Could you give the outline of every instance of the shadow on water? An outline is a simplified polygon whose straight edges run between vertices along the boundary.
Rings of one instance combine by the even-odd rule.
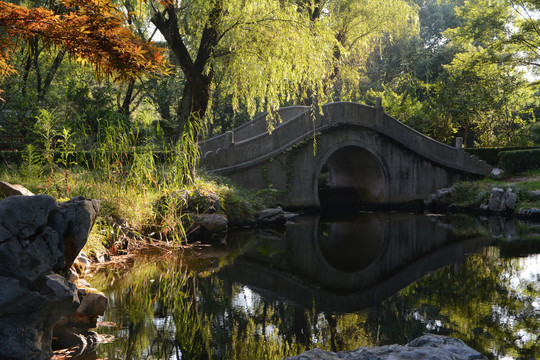
[[[123,271],[111,268],[97,274],[91,282],[107,293],[111,305],[103,320],[117,325],[102,330],[115,336],[116,341],[98,347],[97,357],[112,359],[282,359],[315,347],[336,351],[394,343],[405,343],[428,332],[458,337],[490,358],[533,358],[539,354],[538,335],[540,328],[540,260],[534,248],[518,241],[495,246],[485,224],[474,218],[385,213],[352,213],[346,219],[315,215],[300,217],[284,231],[244,231],[229,235],[226,246],[209,248],[192,258],[187,254],[138,258]]]

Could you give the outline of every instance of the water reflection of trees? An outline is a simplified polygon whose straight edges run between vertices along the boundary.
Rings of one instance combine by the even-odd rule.
[[[253,289],[206,274],[202,277],[185,271],[178,261],[152,261],[144,266],[136,265],[130,274],[110,288],[109,295],[111,305],[104,320],[116,322],[117,326],[101,332],[112,332],[118,339],[111,344],[104,344],[99,349],[99,356],[115,359],[282,359],[315,347],[336,351],[353,349],[365,345],[369,346],[396,343],[405,343],[427,332],[445,334],[463,339],[468,344],[492,358],[507,356],[531,360],[540,354],[538,340],[540,321],[539,301],[540,289],[536,278],[517,283],[514,276],[520,269],[519,258],[499,258],[498,248],[491,247],[472,255],[460,266],[448,266],[425,277],[380,303],[377,307],[350,314],[319,313],[316,308],[306,309],[259,289]]]
[[[540,300],[540,289],[536,279],[526,280],[518,286],[513,284],[516,274],[520,269],[520,260],[515,258],[500,258],[498,248],[492,246],[472,255],[461,266],[449,266],[439,270],[409,286],[384,301],[377,307],[350,314],[319,314],[316,309],[304,309],[260,292],[248,313],[245,308],[231,312],[231,320],[241,324],[256,323],[253,329],[246,326],[238,328],[244,339],[259,333],[271,323],[281,340],[303,348],[321,347],[327,350],[351,350],[358,347],[399,343],[403,344],[427,332],[449,335],[462,339],[472,347],[492,358],[507,356],[515,358],[532,359],[539,355],[538,337],[540,322],[540,314],[538,304]],[[240,286],[232,286],[233,296],[246,290]],[[221,344],[229,343],[224,338]]]

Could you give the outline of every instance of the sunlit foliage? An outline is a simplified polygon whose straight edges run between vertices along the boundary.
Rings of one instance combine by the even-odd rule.
[[[119,78],[127,78],[146,71],[153,71],[163,67],[163,58],[156,47],[140,42],[125,25],[123,21],[123,16],[107,1],[77,0],[66,0],[57,5],[60,13],[44,8],[28,8],[0,0],[0,28],[3,33],[0,42],[0,78],[15,71],[14,67],[10,63],[10,56],[19,41],[31,42],[41,38],[44,45],[50,47],[62,47],[79,62],[90,62],[96,66],[96,74],[98,78],[102,75],[110,76],[117,71]]]

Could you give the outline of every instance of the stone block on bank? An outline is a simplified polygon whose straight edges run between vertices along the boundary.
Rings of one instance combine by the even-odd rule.
[[[260,211],[257,217],[257,222],[259,226],[264,227],[272,227],[284,225],[287,221],[287,218],[282,208],[278,206],[278,207],[274,208],[270,208]]]
[[[30,196],[34,195],[34,194],[23,186],[18,184],[11,184],[7,182],[3,181],[0,181],[0,198],[5,197],[13,196],[17,195]]]
[[[79,306],[75,312],[69,315],[69,319],[68,326],[79,329],[88,330],[97,326],[97,319],[104,314],[108,304],[108,299],[101,293],[88,293],[83,298]]]
[[[519,218],[536,219],[540,219],[540,209],[533,207],[529,208],[520,208],[518,211],[517,215]]]
[[[455,188],[451,187],[449,188],[443,188],[439,189],[434,193],[430,194],[426,200],[424,201],[424,205],[431,209],[440,209],[445,207],[449,205],[451,201],[453,192]]]
[[[228,229],[228,220],[226,216],[218,214],[198,214],[194,221],[194,226],[199,226],[205,231],[212,234],[225,233]]]
[[[501,216],[509,213],[513,213],[515,209],[517,202],[517,196],[511,188],[504,190],[496,187],[492,189],[488,204],[488,211],[490,215]]]
[[[488,208],[489,212],[496,212],[501,210],[501,205],[503,197],[504,191],[503,189],[497,188],[496,187],[492,189],[488,204]]]

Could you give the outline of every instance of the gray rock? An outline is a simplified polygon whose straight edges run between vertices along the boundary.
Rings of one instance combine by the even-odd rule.
[[[8,233],[12,237],[17,237],[23,239],[28,239],[36,233],[37,229],[47,224],[49,214],[56,207],[56,203],[54,199],[47,195],[37,195],[32,197],[20,196],[11,196],[0,201],[0,226],[7,231],[7,233],[0,233],[4,236],[0,237],[0,243],[8,239],[5,237]]]
[[[429,207],[433,206],[437,204],[437,199],[438,199],[436,194],[432,193],[432,195],[431,193],[425,201],[424,199],[424,204]]]
[[[424,202],[425,206],[432,208],[442,208],[447,206],[451,202],[451,198],[455,188],[451,187],[449,188],[443,188],[439,189],[434,193],[430,194]]]
[[[434,335],[429,334],[415,339],[408,343],[406,346],[416,348],[424,348],[429,349],[433,348],[440,349],[444,351],[455,355],[457,359],[465,359],[469,360],[478,359],[487,359],[482,354],[466,345],[462,340],[446,336]]]
[[[77,308],[76,312],[82,315],[91,316],[100,316],[104,314],[108,304],[108,299],[101,293],[90,293],[85,296],[81,302],[80,306]]]
[[[504,204],[504,210],[508,212],[513,212],[515,209],[517,201],[517,195],[511,190],[513,189],[507,189],[503,196],[502,200]]]
[[[515,209],[517,201],[517,196],[510,187],[505,191],[502,189],[494,187],[492,190],[488,204],[488,211],[490,215],[495,215],[500,216],[504,215],[508,213],[513,213]]]
[[[416,339],[404,346],[400,345],[392,345],[375,347],[371,348],[367,347],[362,347],[352,351],[328,352],[318,349],[311,350],[295,357],[289,357],[288,360],[336,360],[340,359],[347,360],[403,360],[407,359],[428,360],[488,360],[482,354],[464,344],[461,340],[445,336],[435,335],[429,334]]]
[[[490,177],[496,179],[501,179],[503,174],[502,175],[502,170],[499,168],[493,168],[491,172]]]
[[[496,187],[492,189],[488,204],[488,209],[490,212],[494,212],[502,210],[501,208],[501,204],[503,197],[504,193],[504,189],[496,188]]]
[[[79,300],[77,290],[74,284],[70,282],[65,278],[57,274],[49,274],[44,277],[46,286],[53,292],[48,292],[48,301],[61,301],[65,299],[69,299],[71,297],[74,303],[79,303]]]
[[[518,211],[517,216],[520,218],[535,219],[539,219],[540,217],[540,209],[533,207],[529,208],[520,208]]]
[[[52,197],[44,195],[26,196],[14,195],[0,201],[0,341],[0,359],[49,359],[52,355],[52,339],[53,329],[59,319],[74,312],[79,306],[79,291],[63,276],[52,271],[67,273],[71,264],[85,243],[98,211],[99,202],[82,198],[75,198],[63,204],[57,204]]]
[[[199,226],[205,231],[212,234],[217,234],[226,232],[228,229],[228,220],[226,216],[218,214],[199,214],[196,218],[194,222],[194,226]]]
[[[87,200],[83,198],[76,198],[58,206],[52,197],[45,195],[37,195],[32,197],[20,196],[11,196],[0,201],[0,272],[13,275],[33,281],[52,269],[56,271],[68,270],[85,243],[99,209],[99,202],[95,200]]]
[[[279,226],[285,224],[287,220],[285,213],[281,207],[277,207],[275,208],[270,208],[262,210],[258,215],[257,218],[258,225],[264,227],[268,227]]]
[[[83,298],[79,306],[75,312],[69,315],[67,322],[62,319],[63,329],[59,332],[63,332],[66,328],[69,332],[78,333],[86,331],[97,326],[97,319],[104,314],[108,304],[108,299],[101,293],[90,292],[86,294]]]
[[[17,310],[7,315],[0,316],[0,359],[22,359],[47,360],[52,357],[52,339],[53,329],[58,319],[74,311],[79,305],[75,290],[64,298],[58,298],[62,293],[63,284],[52,284],[56,279],[45,280],[40,278],[34,285],[40,289],[40,301],[31,306],[21,303]],[[3,281],[0,286],[2,292],[6,290]]]
[[[65,261],[64,272],[69,269],[86,243],[89,234],[99,211],[100,204],[99,200],[90,200],[83,197],[79,196],[59,205],[56,211],[50,214],[50,218],[49,225],[61,235],[61,239],[64,246]]]
[[[45,296],[22,285],[20,281],[14,278],[0,277],[0,285],[2,289],[0,292],[0,318],[10,314],[17,313],[22,307],[30,311],[38,309],[42,305],[46,298]]]
[[[436,193],[437,198],[439,201],[443,201],[449,198],[450,198],[453,193],[454,189],[451,187],[449,188],[442,188],[437,190]]]
[[[488,205],[486,204],[481,204],[479,210],[480,214],[483,215],[487,215],[489,211],[488,209]]]
[[[7,182],[3,181],[0,181],[0,197],[6,197],[18,195],[29,196],[35,195],[34,194],[23,186],[18,184],[11,184]]]

